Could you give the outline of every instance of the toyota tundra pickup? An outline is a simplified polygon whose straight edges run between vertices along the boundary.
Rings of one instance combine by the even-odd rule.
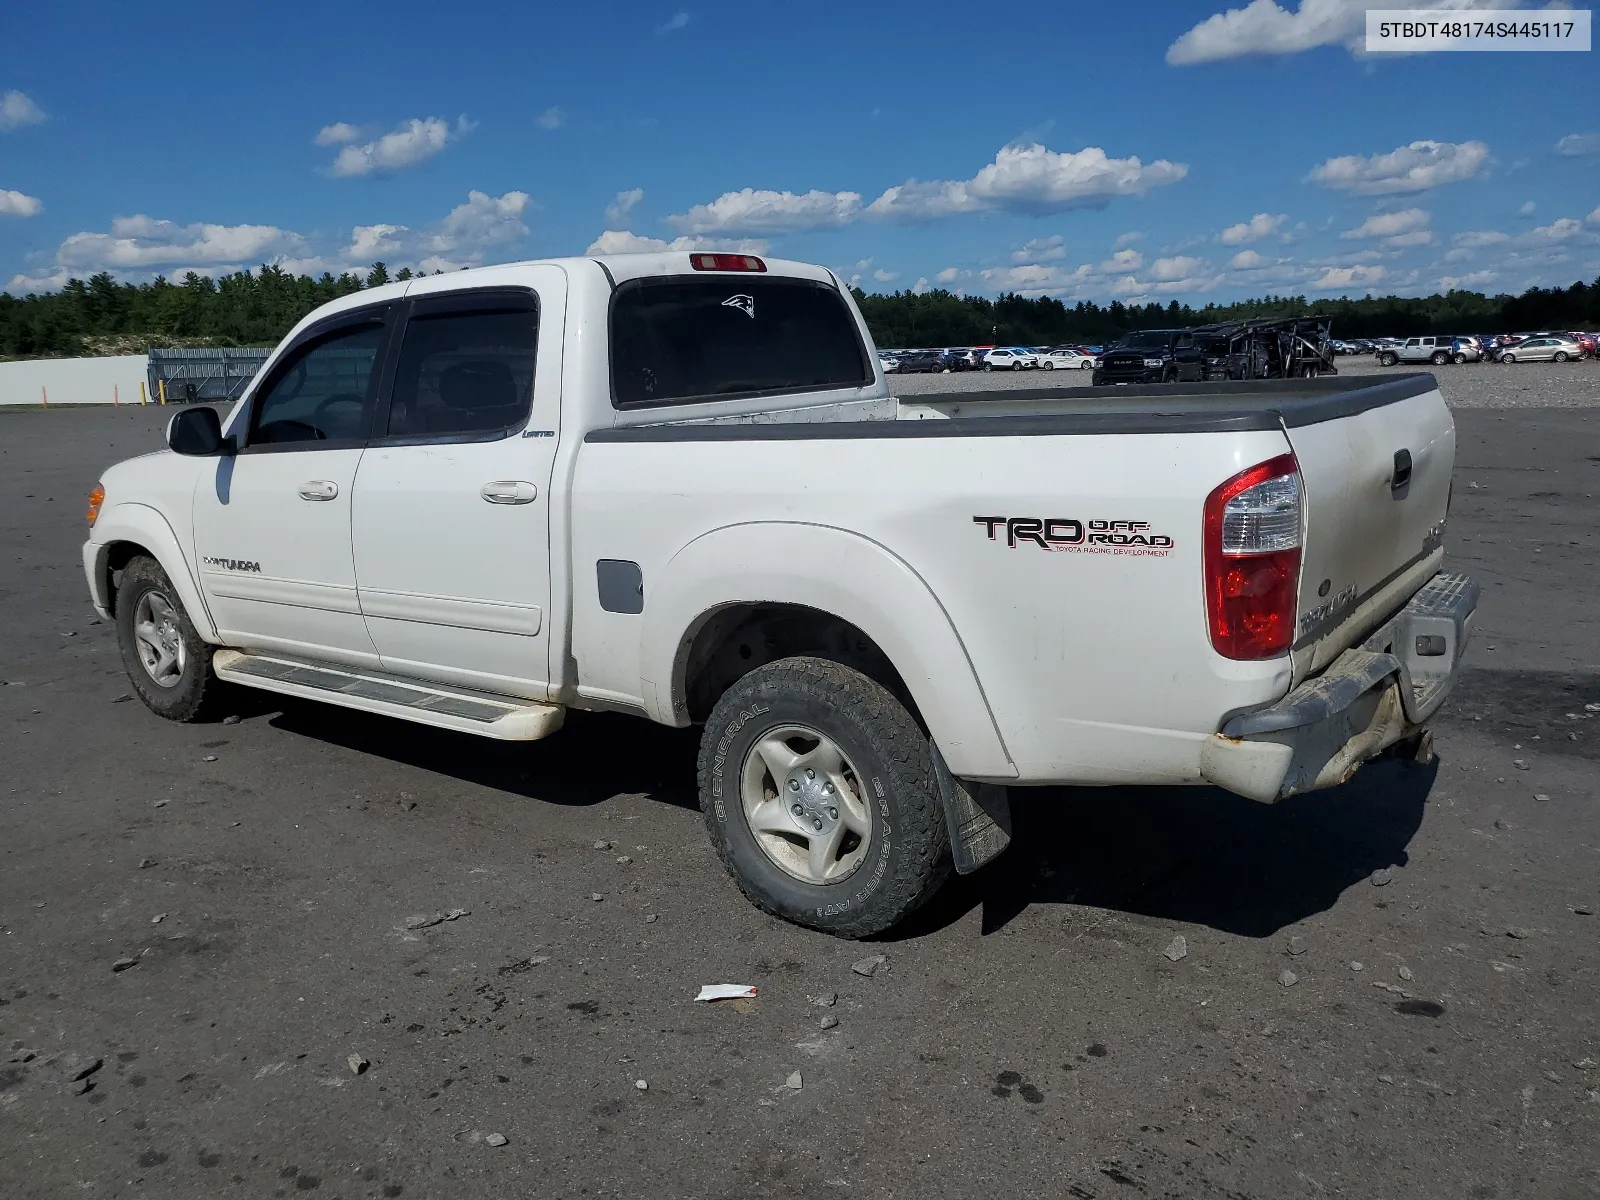
[[[229,687],[255,688],[490,738],[531,741],[556,733],[569,709],[618,711],[674,727],[700,726],[699,793],[709,836],[737,885],[767,912],[845,937],[874,934],[905,918],[950,876],[990,861],[1010,840],[1009,789],[1037,785],[1212,784],[1263,802],[1338,784],[1379,752],[1424,753],[1427,723],[1458,676],[1478,588],[1440,569],[1454,455],[1454,424],[1432,376],[1055,389],[893,398],[851,292],[828,269],[746,255],[676,252],[510,264],[383,285],[322,306],[292,330],[230,413],[187,407],[171,418],[166,450],[111,466],[93,492],[83,562],[95,609],[115,625],[133,690],[156,715],[181,722],[208,719]]]

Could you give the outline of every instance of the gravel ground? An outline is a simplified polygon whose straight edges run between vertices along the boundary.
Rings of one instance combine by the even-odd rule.
[[[1028,1195],[1106,1200],[1128,1197],[1584,1197],[1600,1191],[1600,690],[1600,617],[1594,605],[1600,414],[1464,409],[1450,551],[1486,588],[1467,673],[1436,727],[1440,758],[1428,769],[1372,763],[1346,786],[1266,808],[1213,790],[1055,789],[1018,796],[1016,846],[896,937],[863,947],[768,920],[743,901],[709,850],[693,793],[695,734],[577,713],[558,737],[522,748],[261,695],[240,696],[237,724],[161,723],[128,695],[112,632],[92,617],[78,564],[84,495],[103,463],[159,445],[160,411],[31,411],[0,416],[0,588],[9,628],[0,663],[0,1156],[10,1197],[775,1197]],[[755,983],[757,1000],[694,1004],[701,983]],[[1507,378],[1489,367],[1441,371],[1443,380]],[[409,929],[408,917],[460,910],[460,918]],[[887,960],[868,978],[851,966],[875,953]]]
[[[1582,363],[1554,364],[1540,363],[1504,365],[1495,363],[1471,364],[1432,369],[1448,402],[1455,408],[1575,408],[1600,406],[1600,359]],[[1037,371],[894,375],[888,376],[892,393],[907,396],[944,392],[966,392],[999,389],[1089,386],[1089,373],[1075,370]],[[1416,372],[1417,366],[1383,368],[1367,357],[1338,359],[1341,375],[1389,376]]]

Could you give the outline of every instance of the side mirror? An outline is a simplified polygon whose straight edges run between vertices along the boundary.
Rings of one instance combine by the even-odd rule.
[[[182,409],[172,417],[167,430],[167,445],[176,453],[188,456],[213,456],[233,452],[233,439],[222,436],[220,419],[215,409],[208,407],[195,407]]]

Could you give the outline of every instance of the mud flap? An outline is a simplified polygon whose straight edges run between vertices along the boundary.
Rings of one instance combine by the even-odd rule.
[[[973,783],[954,778],[936,745],[931,747],[935,778],[947,824],[956,872],[964,875],[974,872],[998,856],[1009,846],[1011,839],[1011,819],[1007,787]]]

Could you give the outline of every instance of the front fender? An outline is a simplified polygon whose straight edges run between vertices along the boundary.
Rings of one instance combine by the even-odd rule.
[[[656,579],[648,581],[641,647],[645,699],[651,718],[670,725],[688,725],[685,679],[686,653],[694,636],[717,610],[739,603],[798,604],[831,614],[862,629],[888,657],[904,681],[952,773],[963,778],[1005,780],[1017,775],[964,645],[935,595],[907,563],[871,539],[835,527],[785,522],[760,522],[719,528],[682,547]]]
[[[193,625],[203,640],[215,644],[220,640],[190,564],[165,516],[158,510],[145,504],[125,502],[104,510],[95,523],[92,539],[83,546],[83,559],[90,590],[97,609],[109,613],[110,606],[108,560],[113,544],[121,542],[130,542],[142,547],[159,562],[174,586]]]

